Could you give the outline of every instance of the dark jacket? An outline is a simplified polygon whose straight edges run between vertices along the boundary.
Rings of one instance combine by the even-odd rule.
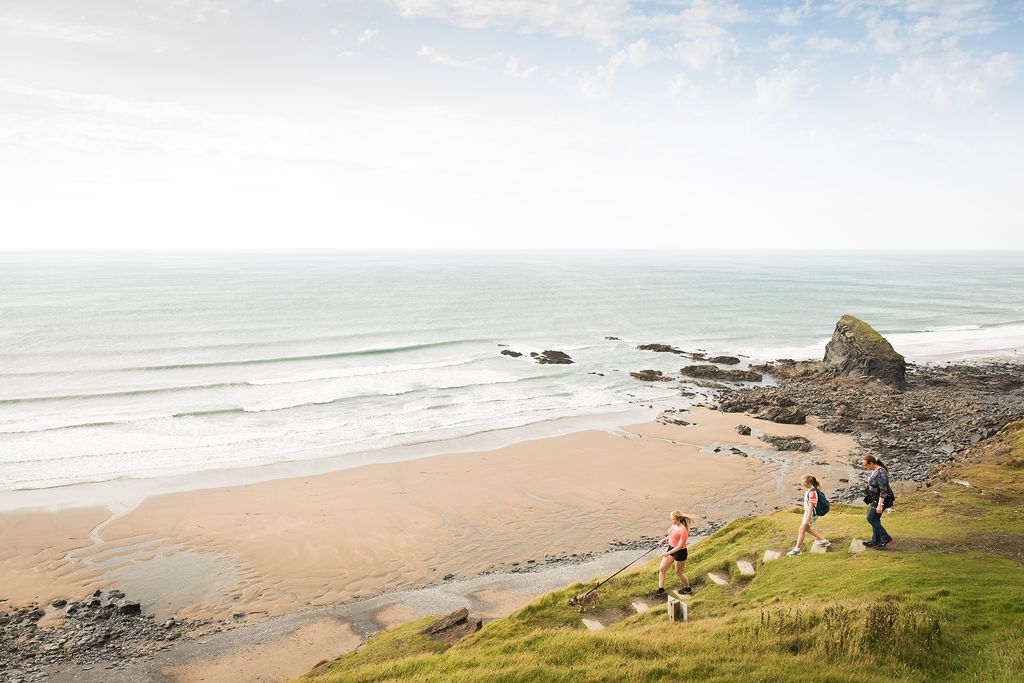
[[[877,506],[881,499],[884,508],[889,508],[894,504],[895,497],[889,483],[889,475],[885,467],[879,467],[870,476],[865,491],[864,502],[871,505]]]

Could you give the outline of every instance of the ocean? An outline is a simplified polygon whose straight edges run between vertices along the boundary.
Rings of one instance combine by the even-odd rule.
[[[0,492],[132,477],[150,477],[351,455],[361,463],[385,459],[388,447],[436,442],[584,416],[611,423],[639,415],[638,408],[679,395],[677,384],[643,384],[627,372],[651,367],[674,372],[689,360],[634,349],[640,343],[661,342],[692,350],[744,355],[750,360],[819,357],[839,315],[849,312],[870,322],[913,362],[1024,354],[1024,254],[923,252],[509,252],[162,252],[5,252],[0,262]],[[528,355],[547,349],[566,351],[576,361],[571,365],[538,365]],[[503,347],[525,354],[520,359],[499,355]]]

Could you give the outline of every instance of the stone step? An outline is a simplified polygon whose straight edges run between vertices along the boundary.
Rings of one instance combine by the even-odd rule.
[[[582,622],[587,629],[591,631],[599,631],[605,629],[604,625],[595,619],[583,617]]]
[[[742,576],[751,576],[755,575],[755,569],[752,563],[748,561],[744,560],[738,560],[736,564],[739,571]]]
[[[729,579],[722,575],[714,572],[710,572],[706,575],[712,582],[718,585],[729,585]]]
[[[833,546],[820,546],[815,543],[811,546],[811,553],[824,554],[830,552]]]
[[[684,601],[689,599],[693,597],[693,594],[684,594],[680,592],[674,591],[670,591],[671,596],[679,600]]]
[[[769,549],[764,551],[763,562],[767,563],[774,560],[779,559],[784,556],[784,552],[779,550]]]
[[[862,540],[856,539],[852,540],[849,548],[849,552],[856,554],[864,552],[867,549]]]
[[[647,603],[640,600],[634,600],[630,603],[636,613],[643,613],[647,611],[651,608]]]

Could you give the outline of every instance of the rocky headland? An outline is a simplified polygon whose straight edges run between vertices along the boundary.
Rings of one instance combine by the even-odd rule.
[[[819,417],[821,430],[851,434],[867,453],[875,454],[888,464],[895,480],[925,482],[930,470],[1024,415],[1024,365],[1002,362],[970,364],[922,365],[909,364],[868,324],[851,316],[841,317],[822,361],[779,360],[752,367],[778,380],[778,385],[721,389],[718,408],[727,412],[742,412],[778,423],[802,423],[808,415]],[[846,498],[859,500],[861,487],[857,484],[844,493]]]

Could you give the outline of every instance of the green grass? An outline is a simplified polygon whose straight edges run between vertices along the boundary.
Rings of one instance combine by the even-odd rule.
[[[542,596],[513,615],[496,621],[449,649],[417,633],[429,618],[372,637],[363,648],[309,674],[307,681],[617,681],[624,680],[799,681],[915,681],[928,680],[1019,681],[1024,671],[1024,565],[1016,553],[1024,544],[1024,423],[1015,423],[991,441],[989,462],[966,466],[952,475],[972,482],[973,488],[947,482],[901,497],[885,524],[897,540],[895,550],[849,555],[846,542],[836,552],[775,561],[759,567],[755,578],[723,587],[703,582],[707,571],[730,571],[736,558],[758,556],[766,548],[791,545],[800,514],[794,510],[735,521],[693,548],[686,570],[697,588],[687,623],[670,623],[662,609],[631,616],[595,634],[585,630],[566,600],[585,588],[582,583]],[[656,589],[656,559],[639,570],[621,575],[601,589],[601,608],[628,607],[630,599]],[[837,505],[816,526],[834,540],[865,536],[869,530],[861,508]]]

